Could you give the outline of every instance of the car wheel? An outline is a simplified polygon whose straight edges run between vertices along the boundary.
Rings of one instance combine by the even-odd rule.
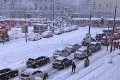
[[[35,41],[35,39],[32,40]]]
[[[44,76],[43,80],[47,80],[45,79],[48,78],[48,75],[47,72]]]

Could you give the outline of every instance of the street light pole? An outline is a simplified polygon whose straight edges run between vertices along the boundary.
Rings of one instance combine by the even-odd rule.
[[[86,38],[90,40],[90,43],[89,41],[87,47],[87,51],[86,54],[87,52],[86,60],[84,62],[84,67],[88,67],[90,62],[89,61],[88,57],[89,53],[89,46],[91,42],[91,36],[90,32],[91,22],[91,9],[90,11],[89,24],[89,30],[87,35],[85,35],[89,38]]]
[[[114,18],[114,22],[113,29],[111,37],[111,43],[110,52],[111,54],[113,47],[112,49],[113,45],[113,39],[115,27],[116,23],[115,24],[116,19],[115,21],[116,17],[116,13],[117,7],[117,0],[116,2],[115,11]]]
[[[25,24],[24,28],[25,26],[25,42],[27,42],[27,28],[28,30],[26,23]],[[25,5],[25,22],[26,20],[26,3]]]

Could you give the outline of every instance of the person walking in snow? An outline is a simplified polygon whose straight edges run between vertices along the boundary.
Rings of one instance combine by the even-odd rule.
[[[114,49],[112,50],[115,50],[116,46],[116,42],[114,40],[114,44],[112,45],[114,45]]]
[[[119,45],[119,40],[116,44],[116,48],[118,49]]]
[[[73,61],[72,63],[72,74],[74,72],[75,74],[76,65]]]
[[[120,41],[119,43],[119,46],[118,46],[120,50]]]
[[[87,56],[86,59],[84,62],[84,68],[88,67],[90,62]]]

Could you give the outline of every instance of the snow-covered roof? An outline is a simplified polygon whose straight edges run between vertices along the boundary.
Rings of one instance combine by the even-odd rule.
[[[67,57],[63,57],[61,56],[55,59],[60,60],[62,60],[66,58]]]

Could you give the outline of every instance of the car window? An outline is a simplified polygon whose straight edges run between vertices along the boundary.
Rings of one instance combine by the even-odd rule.
[[[37,73],[42,73],[42,71],[35,71],[32,75],[39,74]]]
[[[21,74],[22,77],[29,77],[31,75],[25,74]]]
[[[60,60],[55,60],[55,62],[59,63],[63,62]]]

